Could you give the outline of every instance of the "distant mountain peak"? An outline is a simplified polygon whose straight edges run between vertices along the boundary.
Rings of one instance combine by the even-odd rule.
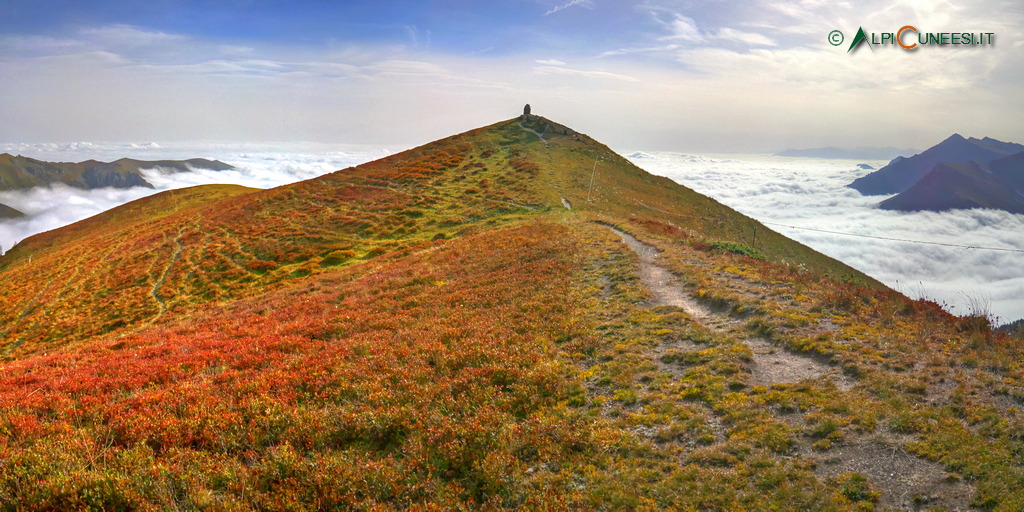
[[[966,139],[958,133],[954,133],[938,144],[920,153],[908,158],[893,161],[888,165],[875,172],[855,180],[848,186],[866,195],[877,195],[896,194],[907,190],[933,170],[938,163],[974,162],[983,164],[1024,150],[1024,145],[1000,141],[987,137],[983,139],[972,138]]]
[[[47,162],[19,155],[15,157],[5,153],[0,159],[0,190],[16,190],[61,183],[77,188],[88,189],[111,187],[116,188],[153,187],[142,175],[141,170],[155,168],[167,169],[172,172],[187,172],[194,167],[219,171],[233,169],[231,165],[216,160],[196,159],[180,160],[142,161],[129,158],[124,158],[108,163],[92,159],[76,163],[56,162]]]
[[[0,203],[0,219],[12,219],[22,217],[25,215],[21,211]]]
[[[954,209],[986,208],[1003,210],[1014,213],[1024,213],[1024,197],[1016,191],[1024,189],[1024,159],[1024,152],[984,164],[973,162],[939,163],[934,166],[933,170],[907,190],[881,202],[879,206],[884,209],[907,211],[944,211]]]

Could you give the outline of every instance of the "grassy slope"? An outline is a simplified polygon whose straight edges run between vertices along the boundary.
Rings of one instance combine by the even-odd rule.
[[[755,242],[752,221],[692,192],[646,174],[581,135],[551,136],[539,140],[512,120],[362,166],[272,191],[201,187],[139,201],[74,226],[29,239],[0,261],[7,362],[0,366],[0,497],[4,503],[57,507],[212,508],[441,507],[635,508],[864,510],[872,507],[884,485],[852,474],[824,475],[814,461],[839,446],[869,446],[877,436],[897,436],[903,449],[931,460],[971,487],[975,504],[999,510],[1020,509],[1023,371],[1020,342],[991,333],[981,319],[955,320],[932,304],[909,301],[833,261],[760,228]],[[647,306],[648,293],[638,282],[636,257],[596,220],[616,225],[664,251],[661,261],[735,327],[717,330],[676,308]],[[753,382],[751,352],[738,340],[747,335],[767,338],[780,349],[829,361],[856,382],[847,391],[824,379],[766,386]],[[603,157],[591,200],[586,201],[594,157]],[[676,356],[665,349],[690,342],[701,350]],[[765,260],[729,253],[751,245]],[[560,207],[562,196],[574,203],[572,212]]]
[[[540,174],[541,188],[545,193],[544,200],[549,204],[559,204],[558,194],[568,199],[575,209],[593,213],[598,218],[617,219],[630,218],[632,222],[662,223],[661,230],[686,232],[691,238],[698,238],[709,242],[728,241],[752,247],[770,261],[790,265],[840,280],[881,288],[881,284],[860,272],[777,233],[709,197],[699,194],[664,177],[653,176],[589,137],[581,134],[577,136],[548,136],[545,144],[531,144],[525,152],[546,171]],[[521,132],[515,123],[506,126],[507,137],[521,140],[537,139],[532,134]],[[539,122],[537,128],[549,123],[545,120]]]
[[[0,181],[4,184],[0,188],[7,189],[14,189],[27,188],[36,185],[35,181],[22,170],[19,165],[20,159],[10,154],[4,153],[0,155]]]

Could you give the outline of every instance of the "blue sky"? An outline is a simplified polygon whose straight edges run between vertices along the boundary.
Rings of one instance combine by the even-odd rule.
[[[639,0],[347,1],[205,0],[96,1],[2,0],[0,39],[0,142],[221,140],[272,141],[302,140],[399,145],[417,144],[511,117],[528,101],[535,111],[592,135],[614,147],[695,151],[775,151],[786,147],[880,145],[924,148],[955,132],[1024,142],[1024,126],[1015,118],[1024,106],[1024,7],[1013,1],[724,1]],[[996,45],[973,48],[930,48],[909,52],[890,47],[850,54],[826,41],[830,30],[843,30],[848,42],[859,26],[878,33],[909,24],[926,31],[995,31]]]
[[[491,48],[505,54],[521,53],[537,46],[571,47],[584,40],[592,43],[594,33],[601,33],[609,42],[614,41],[623,22],[636,23],[640,13],[627,2],[608,3],[597,12],[591,2],[536,2],[527,0],[471,1],[378,1],[374,2],[253,0],[249,1],[135,1],[94,2],[52,1],[15,2],[5,14],[13,33],[50,35],[55,37],[87,27],[130,25],[138,28],[205,38],[226,43],[320,44],[341,41],[365,44],[396,44],[431,47],[435,50],[460,54]],[[574,16],[550,16],[570,7],[581,7]]]

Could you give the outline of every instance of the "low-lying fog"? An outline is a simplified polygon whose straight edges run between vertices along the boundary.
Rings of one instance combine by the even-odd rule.
[[[970,304],[980,304],[1003,323],[1024,317],[1024,258],[1021,253],[923,244],[849,236],[798,229],[789,226],[884,237],[982,247],[1024,249],[1024,216],[989,210],[903,213],[874,208],[883,196],[865,197],[844,185],[872,171],[857,168],[863,162],[878,168],[887,162],[774,157],[765,155],[694,155],[666,152],[624,153],[641,168],[672,179],[770,225],[775,230],[842,261],[915,298],[923,296],[943,304],[955,314],[970,314]],[[0,244],[5,250],[30,235],[75,222],[129,201],[164,190],[211,183],[228,183],[267,188],[303,180],[389,155],[389,148],[305,143],[261,144],[180,143],[172,144],[70,144],[0,145],[0,151],[50,161],[114,160],[124,157],[143,159],[215,158],[235,166],[236,170],[165,174],[149,170],[146,177],[156,188],[79,190],[64,186],[0,193],[0,201],[29,215],[26,219],[0,221]]]
[[[888,196],[863,196],[844,185],[873,171],[857,168],[861,162],[879,169],[888,162],[777,157],[765,155],[693,155],[665,152],[627,153],[629,159],[651,173],[664,176],[718,200],[769,225],[775,230],[854,267],[913,298],[925,297],[945,304],[954,314],[971,314],[971,304],[986,306],[1002,323],[1024,317],[1024,253],[940,246],[839,235],[786,227],[793,226],[873,236],[981,247],[1024,249],[1024,216],[993,210],[961,210],[941,213],[927,212],[906,213],[877,209],[875,205]]]
[[[81,190],[61,185],[24,191],[0,191],[0,202],[27,214],[26,218],[15,220],[0,220],[0,246],[6,251],[25,237],[72,223],[133,200],[166,190],[213,183],[236,184],[259,188],[270,188],[311,178],[387,156],[391,151],[378,147],[315,144],[311,143],[259,144],[185,143],[169,145],[147,144],[109,144],[75,143],[71,144],[38,144],[0,145],[0,151],[42,160],[76,162],[91,159],[111,161],[126,157],[145,160],[203,158],[220,160],[235,166],[236,170],[216,171],[199,169],[189,173],[164,174],[156,170],[145,170],[145,177],[155,188]]]

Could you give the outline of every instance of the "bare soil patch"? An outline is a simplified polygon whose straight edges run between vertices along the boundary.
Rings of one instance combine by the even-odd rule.
[[[789,384],[811,379],[826,377],[833,381],[839,389],[848,390],[852,388],[855,383],[853,379],[843,374],[839,368],[831,366],[810,356],[799,354],[780,348],[761,338],[749,338],[744,340],[754,353],[754,360],[751,368],[753,385]]]
[[[959,511],[973,510],[970,506],[973,490],[969,484],[957,478],[951,478],[942,465],[915,456],[905,451],[901,443],[880,439],[866,439],[855,442],[836,446],[827,452],[817,453],[811,456],[819,462],[814,472],[823,477],[830,478],[843,473],[856,472],[865,475],[882,493],[878,503],[880,510],[892,509],[910,511],[938,510]]]

